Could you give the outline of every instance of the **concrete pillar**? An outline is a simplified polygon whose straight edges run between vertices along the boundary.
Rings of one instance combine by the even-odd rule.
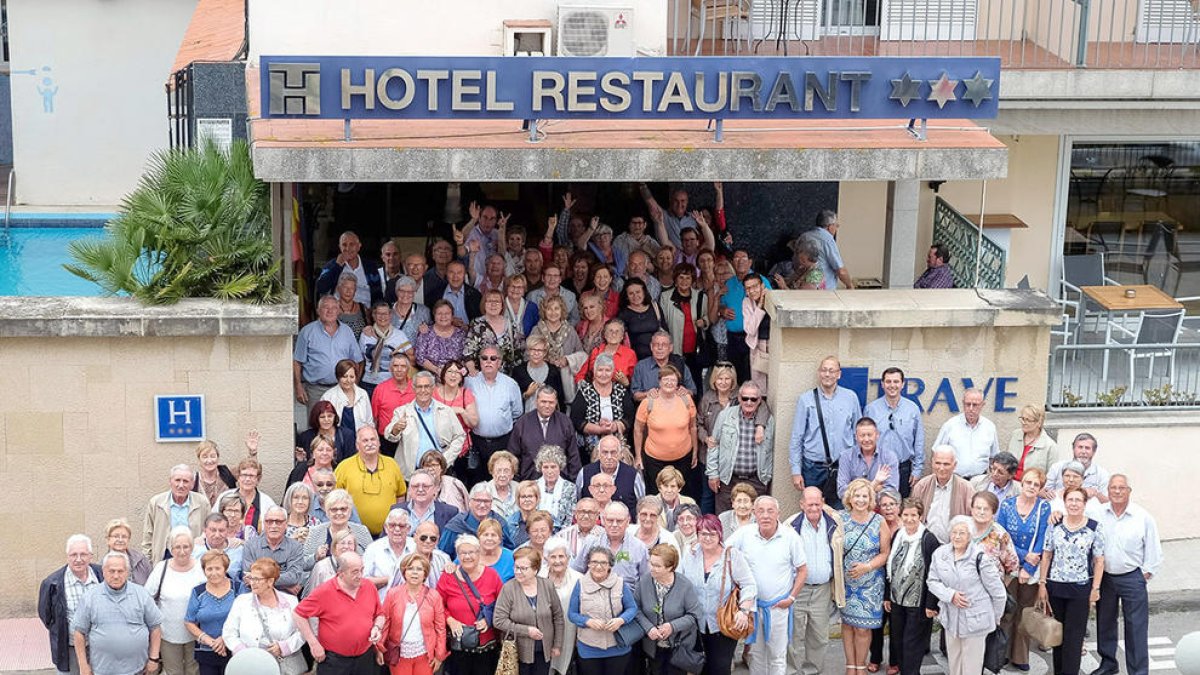
[[[918,249],[924,250],[917,243],[920,181],[916,180],[903,180],[888,182],[887,196],[883,272],[883,284],[885,288],[911,288],[914,281]]]

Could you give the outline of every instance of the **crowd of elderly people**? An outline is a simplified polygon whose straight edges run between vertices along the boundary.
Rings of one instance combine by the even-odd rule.
[[[505,648],[514,652],[521,675],[722,674],[744,661],[753,675],[825,673],[831,622],[839,622],[846,674],[918,675],[932,645],[947,654],[950,675],[979,675],[989,648],[1017,671],[1029,671],[1030,638],[1020,619],[1027,608],[1063,622],[1063,640],[1053,651],[1054,675],[1077,675],[1089,609],[1096,607],[1100,675],[1116,675],[1117,614],[1124,613],[1127,670],[1148,673],[1146,584],[1163,557],[1152,517],[1132,502],[1129,479],[1098,466],[1096,437],[1081,433],[1061,459],[1037,407],[1022,408],[1019,428],[1003,449],[976,389],[927,445],[921,411],[905,396],[902,370],[885,369],[878,397],[862,410],[858,396],[840,385],[841,365],[832,355],[817,364],[817,386],[799,396],[787,442],[790,480],[775,480],[776,420],[766,401],[766,375],[748,361],[766,350],[767,333],[747,336],[743,322],[762,323],[762,288],[769,285],[739,250],[728,274],[716,276],[711,251],[696,250],[697,232],[711,246],[713,217],[687,210],[687,194],[673,195],[669,212],[647,201],[660,234],[683,242],[661,245],[642,233],[619,248],[603,225],[577,223],[567,207],[531,258],[494,207],[476,208],[454,243],[434,245],[433,266],[417,255],[401,269],[371,268],[352,233],[344,234],[314,321],[296,339],[294,379],[299,421],[292,472],[264,480],[256,433],[246,435],[246,457],[228,467],[212,441],[196,448],[196,464],[171,468],[166,491],[149,499],[140,531],[118,518],[107,525],[104,552],[83,534],[66,540],[67,564],[43,581],[38,604],[59,672],[218,675],[244,650],[266,651],[284,673],[491,674]],[[577,242],[582,252],[560,259],[557,241]],[[673,267],[655,272],[647,265],[664,251]],[[801,503],[799,513],[781,514],[780,501]]]

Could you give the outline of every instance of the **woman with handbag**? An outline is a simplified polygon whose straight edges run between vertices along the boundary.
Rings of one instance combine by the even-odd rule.
[[[1029,635],[1023,628],[1020,619],[1026,608],[1033,607],[1037,598],[1039,569],[1051,507],[1049,502],[1039,496],[1045,483],[1045,473],[1040,467],[1030,466],[1023,471],[1018,496],[1008,498],[1000,507],[996,520],[1009,534],[1020,562],[1020,570],[1016,578],[1009,582],[1009,592],[1016,600],[1016,610],[1004,628],[1010,639],[1009,662],[1015,668],[1026,673],[1029,669]]]
[[[1047,532],[1040,568],[1037,607],[1063,624],[1063,643],[1053,649],[1054,675],[1078,675],[1083,643],[1090,606],[1099,600],[1100,588],[1104,570],[1105,534],[1096,521],[1084,515],[1088,498],[1087,492],[1081,487],[1069,487],[1063,494],[1065,517]]]
[[[455,541],[455,551],[459,560],[458,569],[453,573],[443,573],[436,588],[445,603],[450,644],[449,667],[457,674],[491,673],[495,671],[498,655],[496,635],[492,625],[492,615],[495,601],[503,585],[496,571],[482,564],[479,538],[469,534],[460,534]]]
[[[185,617],[193,589],[207,580],[200,562],[192,558],[194,541],[188,526],[177,526],[170,531],[168,541],[172,557],[158,562],[151,572],[145,588],[162,611],[162,672],[166,675],[198,675],[198,666],[194,656],[195,637],[186,628]]]
[[[884,608],[891,616],[890,654],[897,660],[900,675],[919,675],[925,652],[929,646],[933,618],[938,610],[937,598],[927,588],[926,579],[933,554],[940,545],[935,535],[928,531],[922,523],[924,511],[921,500],[909,498],[900,502],[900,526],[893,537],[887,565],[887,579]]]
[[[234,655],[246,648],[260,648],[269,652],[278,662],[281,675],[298,675],[308,670],[301,650],[305,641],[296,626],[293,614],[298,602],[295,596],[276,590],[275,583],[280,573],[280,566],[274,559],[260,558],[250,565],[243,579],[252,591],[236,597],[223,627],[222,634],[226,649]]]
[[[700,517],[697,524],[699,547],[685,552],[680,572],[690,581],[697,592],[701,606],[700,637],[706,657],[702,675],[726,675],[730,672],[737,642],[751,633],[754,627],[752,616],[756,605],[757,587],[744,554],[738,549],[726,549],[723,540],[723,526],[716,516],[709,514]]]
[[[564,638],[564,620],[562,606],[557,592],[549,580],[538,576],[542,563],[542,555],[532,548],[522,548],[514,553],[514,578],[504,585],[496,602],[495,626],[502,634],[514,636],[520,675],[549,675],[551,660],[561,655]]]
[[[432,675],[447,658],[445,608],[441,597],[436,590],[430,588],[425,584],[431,569],[431,563],[421,554],[413,553],[406,556],[400,561],[399,570],[404,583],[395,585],[388,592],[382,609],[385,620],[382,630],[383,640],[376,647],[382,651],[386,663],[392,675]]]
[[[583,576],[572,592],[568,608],[568,619],[577,626],[578,675],[625,675],[630,661],[631,646],[641,638],[640,626],[635,620],[638,611],[633,592],[628,589],[619,575],[611,573],[615,559],[611,550],[598,545],[589,551],[587,558],[587,574]]]
[[[891,535],[884,518],[875,512],[875,492],[870,481],[864,478],[857,478],[848,484],[842,496],[846,509],[840,513],[844,528],[845,547],[843,561],[845,579],[846,603],[841,611],[843,644],[847,672],[867,671],[872,630],[881,627],[884,595],[884,568],[890,552]]]
[[[972,522],[970,517],[961,515],[951,519],[949,527],[950,542],[939,547],[932,556],[927,582],[928,589],[939,599],[939,608],[937,617],[945,632],[949,669],[947,675],[979,675],[982,670],[987,637],[995,629],[1004,610],[1006,595],[997,564],[993,557],[985,554],[971,541]]]
[[[649,559],[649,575],[642,576],[638,581],[636,598],[639,610],[636,618],[646,633],[641,645],[652,664],[651,672],[661,675],[681,675],[703,671],[704,652],[697,649],[698,630],[703,610],[694,587],[685,575],[676,573],[679,562],[679,552],[673,545],[659,544],[651,549]]]

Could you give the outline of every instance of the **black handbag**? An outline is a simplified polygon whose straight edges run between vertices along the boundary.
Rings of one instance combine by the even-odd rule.
[[[984,669],[998,674],[1008,661],[1009,643],[1009,638],[1007,634],[1001,627],[997,626],[995,630],[987,635],[986,639],[983,663]],[[1011,612],[1015,606],[1015,599],[1006,592],[1006,600],[1005,613]],[[982,584],[981,561],[984,553],[980,552],[976,558],[976,568]]]
[[[670,665],[687,673],[700,673],[704,670],[705,662],[705,654],[702,648],[698,643],[698,636],[690,645],[681,640],[674,647],[669,658]]]
[[[828,472],[825,482],[820,486],[826,504],[835,505],[841,503],[841,497],[838,493],[838,462],[834,460],[831,454],[821,405],[819,388],[814,387],[813,391],[814,401],[819,423],[819,428],[824,449]]]
[[[475,651],[481,649],[481,632],[473,625],[464,624],[461,637],[456,637],[450,632],[449,648],[454,651]],[[483,618],[487,619],[490,626],[491,621],[481,597],[471,581],[464,573],[468,588],[479,604],[479,608],[475,613],[476,619]],[[454,574],[454,578],[470,607],[470,598],[458,576]]]
[[[645,635],[645,631],[635,616],[634,620],[622,625],[613,636],[617,644],[622,647],[634,647]],[[610,613],[615,619],[617,616],[609,595]]]

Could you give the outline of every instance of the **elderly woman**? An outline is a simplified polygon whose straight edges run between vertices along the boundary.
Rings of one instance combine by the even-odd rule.
[[[385,620],[382,630],[383,640],[377,647],[383,651],[385,661],[392,675],[429,675],[438,670],[448,655],[446,644],[446,616],[443,601],[437,590],[426,585],[431,569],[431,562],[420,554],[412,553],[399,560],[398,569],[404,583],[393,586],[387,593],[382,610]]]
[[[639,360],[650,356],[650,340],[656,332],[666,328],[661,310],[656,302],[650,297],[645,282],[639,278],[634,277],[626,281],[621,293],[620,309],[616,317],[624,323],[629,336],[630,346]]]
[[[693,505],[697,504],[694,499],[681,493],[685,486],[684,477],[680,472],[672,467],[667,467],[658,473],[655,482],[663,509],[660,524],[665,530],[672,531],[676,530],[676,518],[680,508],[688,504]]]
[[[338,320],[349,327],[357,340],[368,322],[366,309],[361,303],[354,300],[357,291],[358,279],[353,273],[343,272],[339,277],[334,294],[333,294],[338,303]]]
[[[536,481],[540,496],[538,508],[553,515],[553,530],[557,531],[570,524],[576,500],[575,484],[562,476],[562,470],[566,467],[567,461],[564,452],[561,447],[554,445],[544,445],[538,451],[535,461],[541,475]]]
[[[297,482],[288,487],[284,496],[284,506],[287,511],[286,536],[302,544],[304,543],[309,533],[309,529],[320,522],[312,514],[312,504],[315,496],[313,490],[302,482]]]
[[[147,557],[137,548],[130,548],[129,545],[132,533],[129,523],[122,517],[108,522],[105,529],[106,542],[107,550],[123,553],[129,557],[130,563],[129,581],[139,585],[145,585],[151,571],[151,566]]]
[[[579,383],[576,397],[571,406],[571,417],[579,436],[581,455],[590,456],[600,438],[612,434],[624,438],[632,426],[634,411],[632,394],[626,385],[614,381],[614,362],[609,354],[600,354],[594,363],[592,380]]]
[[[482,349],[487,346],[497,347],[500,353],[502,371],[509,374],[523,359],[524,340],[519,324],[511,321],[504,315],[504,296],[499,290],[489,290],[483,294],[481,302],[482,315],[472,321],[466,334],[462,355],[471,374],[478,372],[478,358]]]
[[[392,314],[391,306],[381,300],[373,305],[371,310],[372,324],[363,329],[360,339],[360,347],[363,353],[365,362],[362,384],[369,394],[374,391],[375,386],[391,378],[391,360],[395,353],[412,353],[413,346],[407,334],[393,325],[391,320]]]
[[[899,507],[902,499],[900,494],[895,490],[888,488],[878,492],[877,511],[883,518],[890,532],[895,533],[900,530]],[[885,609],[882,616],[882,623],[880,627],[872,631],[868,668],[868,672],[878,672],[882,663],[884,636],[885,631],[883,626],[890,622],[890,613]],[[888,675],[895,675],[899,669],[899,651],[894,641],[889,648],[889,660]]]
[[[728,537],[743,526],[754,524],[753,509],[753,504],[759,495],[753,486],[747,483],[738,482],[731,489],[731,509],[721,513],[719,519],[723,527],[723,536]]]
[[[1045,409],[1027,404],[1021,408],[1019,415],[1020,429],[1013,431],[1007,448],[1008,452],[1018,459],[1018,464],[1014,477],[1019,482],[1027,468],[1036,467],[1045,473],[1058,460],[1057,445],[1044,429]]]
[[[635,620],[638,610],[634,594],[618,575],[611,572],[615,561],[612,551],[601,546],[595,546],[587,554],[587,572],[580,580],[571,593],[568,609],[568,618],[577,628],[577,645],[580,675],[623,675],[630,663],[631,645],[617,641],[616,634],[620,627]]]
[[[664,675],[684,675],[689,671],[672,664],[674,652],[681,650],[695,652],[699,626],[705,614],[695,587],[685,575],[677,572],[680,557],[678,549],[664,543],[650,548],[649,573],[638,580],[636,598],[639,609],[636,619],[647,633],[641,644],[653,664],[652,671]]]
[[[647,550],[651,549],[660,544],[667,544],[678,551],[678,542],[672,533],[662,528],[661,523],[663,508],[661,499],[654,495],[648,495],[638,500],[636,512],[636,525],[633,529],[634,536],[645,545]]]
[[[706,332],[710,325],[707,316],[708,299],[704,290],[695,287],[695,270],[690,264],[680,263],[673,268],[674,285],[670,293],[664,293],[659,299],[664,324],[672,337],[672,352],[683,356],[694,382],[700,383],[702,367],[707,363],[703,360]]]
[[[615,368],[614,379],[627,387],[631,381],[637,361],[637,357],[631,348],[627,346],[626,330],[623,321],[613,318],[606,322],[603,333],[604,343],[592,350],[587,361],[575,376],[576,385],[594,374],[595,362],[602,356],[608,356],[612,358]]]
[[[466,334],[465,330],[454,324],[454,309],[452,304],[443,298],[436,301],[432,309],[433,322],[429,329],[420,333],[415,346],[415,357],[420,367],[431,372],[439,372],[446,363],[462,358]]]
[[[486,518],[481,521],[476,530],[477,537],[479,541],[479,563],[495,571],[503,584],[513,577],[513,551],[503,546],[504,540],[504,528],[500,522],[492,518]]]
[[[772,275],[772,281],[782,290],[821,290],[824,285],[824,273],[819,263],[820,257],[820,248],[816,241],[808,237],[801,237],[792,241],[789,245],[793,252],[793,273],[785,278],[780,274]]]
[[[543,563],[541,554],[531,547],[514,552],[514,578],[503,586],[496,602],[495,613],[495,626],[498,631],[516,636],[520,675],[548,675],[551,661],[562,654],[565,629],[563,606],[554,585],[546,578],[538,576]]]
[[[600,297],[592,294],[584,294],[579,299],[579,310],[581,318],[577,323],[575,329],[586,357],[590,355],[594,350],[604,345],[604,329],[605,325],[604,312],[604,302]],[[578,368],[571,372],[576,373],[581,369]]]
[[[268,509],[277,505],[273,499],[266,493],[259,489],[262,475],[262,464],[250,456],[241,460],[236,467],[237,486],[221,495],[219,499],[223,503],[226,495],[234,494],[241,497],[244,513],[244,524],[252,526],[257,531],[261,531],[261,522],[263,515]],[[230,531],[234,530],[234,521],[230,521]]]
[[[682,475],[698,466],[696,408],[686,391],[680,391],[681,373],[669,362],[658,370],[658,396],[649,396],[640,403],[636,414],[633,433],[634,467],[643,470],[646,484],[655,484],[660,471],[667,467],[672,467]]]
[[[488,461],[488,471],[492,479],[483,483],[493,498],[493,510],[502,517],[506,519],[517,511],[517,497],[515,486],[512,482],[518,467],[518,461],[515,456],[507,451],[501,450],[492,454]]]
[[[535,481],[521,481],[516,488],[516,510],[507,517],[505,525],[510,537],[510,541],[515,549],[529,540],[528,527],[528,518],[539,508],[540,496],[540,491]]]
[[[567,399],[560,369],[549,364],[546,359],[548,348],[545,340],[539,337],[532,337],[526,341],[526,360],[514,368],[511,374],[521,391],[525,404],[525,411],[530,412],[536,409],[536,393],[543,386],[549,386],[555,391],[561,408]]]
[[[431,322],[431,316],[429,308],[422,304],[415,302],[415,296],[418,285],[418,281],[406,275],[399,278],[395,281],[396,301],[392,308],[391,322],[393,326],[400,330],[414,347],[423,327],[427,328]]]
[[[343,553],[356,552],[358,547],[353,533],[349,530],[343,530],[332,536],[331,553],[319,561],[314,565],[301,593],[301,597],[306,597],[322,584],[335,576],[338,570],[338,557]]]
[[[185,617],[192,590],[206,580],[202,565],[192,557],[194,541],[188,526],[176,526],[169,532],[168,543],[172,558],[161,561],[155,565],[146,584],[146,590],[155,600],[162,612],[162,667],[165,675],[198,674],[194,653],[195,640],[185,625]]]
[[[937,617],[945,633],[949,666],[948,675],[979,675],[982,669],[987,635],[995,629],[1004,611],[1006,596],[999,568],[993,557],[982,553],[971,541],[971,517],[959,515],[951,519],[949,527],[950,542],[939,547],[932,556],[927,581],[928,590],[939,599]],[[1076,659],[1080,650],[1076,647]]]
[[[559,537],[551,537],[543,548],[543,564],[538,575],[545,577],[554,589],[564,610],[568,607],[572,593],[582,577],[580,573],[570,567],[571,557],[569,542]],[[562,652],[551,660],[551,670],[558,675],[566,675],[574,656],[576,641],[576,625],[568,619],[564,621],[564,630]]]
[[[574,397],[574,375],[586,360],[588,354],[574,329],[568,324],[568,312],[565,301],[559,295],[542,297],[539,310],[540,320],[531,330],[528,337],[528,344],[537,338],[545,341],[547,350],[545,360],[559,370],[560,379],[568,396],[562,402],[567,402]]]
[[[326,400],[318,400],[309,412],[309,428],[298,435],[294,460],[296,465],[304,465],[312,460],[312,445],[317,437],[324,438],[334,448],[335,452],[332,466],[336,466],[340,461],[355,454],[355,434],[356,430],[342,426],[334,404]]]
[[[220,453],[216,443],[208,440],[200,442],[195,451],[199,467],[194,480],[191,491],[202,494],[209,499],[210,506],[215,507],[220,494],[236,486],[236,479],[228,466],[220,463]]]
[[[336,466],[336,452],[334,447],[325,436],[315,436],[310,444],[308,454],[310,458],[308,462],[295,465],[289,475],[287,483],[288,489],[296,484],[306,485],[309,489],[315,491],[314,475],[318,472],[324,470],[333,471]]]
[[[553,517],[547,512],[538,510],[532,513],[527,519],[528,531],[528,540],[517,548],[531,548],[544,556],[544,545],[551,536],[553,531]]]
[[[492,625],[492,610],[503,584],[496,572],[482,563],[480,540],[471,534],[458,535],[454,545],[459,567],[452,574],[448,571],[442,575],[437,584],[437,591],[445,602],[450,643],[449,667],[456,673],[490,673],[495,671],[498,656],[495,631]],[[476,633],[475,640],[479,645],[471,648],[463,644],[462,639],[467,628]]]
[[[430,450],[421,458],[420,468],[428,470],[434,474],[434,484],[438,492],[437,499],[455,507],[460,511],[465,512],[467,507],[468,493],[463,483],[456,477],[447,475],[448,465],[440,451]]]
[[[333,536],[342,531],[349,531],[353,536],[358,547],[357,552],[361,555],[373,539],[369,530],[363,524],[350,522],[349,518],[354,504],[350,495],[345,489],[335,489],[325,497],[324,510],[330,522],[320,523],[310,527],[308,535],[304,543],[305,566],[310,567],[333,552]]]
[[[197,586],[190,594],[184,619],[186,629],[195,640],[194,656],[200,675],[223,675],[230,655],[222,637],[222,630],[235,598],[240,590],[228,576],[229,558],[223,551],[209,550],[200,557],[199,564],[206,580],[203,587]]]
[[[438,386],[434,389],[433,398],[449,407],[456,416],[465,433],[465,438],[459,457],[465,457],[471,447],[471,431],[479,422],[479,414],[474,394],[465,385],[465,378],[468,371],[462,360],[455,359],[445,363],[438,374]],[[465,510],[466,487],[463,488],[463,506],[447,501],[461,510]],[[441,473],[446,473],[446,466]]]
[[[280,564],[269,558],[260,558],[252,563],[244,579],[251,591],[236,598],[222,631],[222,637],[228,650],[233,654],[247,648],[263,648],[276,658],[281,675],[299,675],[308,669],[301,651],[304,641],[293,620],[293,613],[299,601],[290,594],[276,590],[275,583],[280,574]]]
[[[1058,619],[1063,625],[1063,643],[1053,650],[1053,672],[1059,675],[1070,675],[1079,673],[1082,648],[1090,606],[1099,600],[1101,582],[1104,572],[1104,554],[1107,534],[1096,522],[1084,514],[1088,498],[1086,490],[1077,486],[1067,488],[1062,498],[1065,506],[1065,517],[1047,532],[1041,561],[1037,604],[1048,614]]]
[[[735,616],[735,625],[742,627],[747,625],[756,607],[757,588],[747,560],[741,549],[727,549],[724,544],[723,527],[717,517],[712,514],[701,516],[696,527],[700,546],[685,552],[680,570],[696,590],[701,605],[700,636],[706,656],[702,675],[726,675],[730,672],[737,641],[722,634],[718,627],[716,615],[719,608],[727,601],[735,583],[740,589],[739,607],[742,611]]]
[[[627,252],[623,249],[614,249],[612,245],[613,235],[613,230],[611,226],[601,223],[599,217],[593,216],[590,227],[582,232],[575,239],[576,246],[581,250],[588,250],[605,266],[611,269],[615,269],[617,274],[624,274],[627,258]]]
[[[504,314],[509,323],[515,326],[523,337],[528,336],[530,330],[539,322],[539,308],[537,304],[528,302],[525,298],[529,282],[521,272],[506,277],[504,288]]]
[[[930,618],[937,613],[937,599],[926,586],[926,579],[933,554],[940,544],[936,537],[922,523],[924,510],[921,500],[911,498],[901,501],[899,518],[900,524],[893,536],[887,564],[887,578],[884,609],[890,616],[891,626],[890,654],[900,675],[919,675],[925,652],[929,646],[932,624]]]
[[[685,556],[698,545],[698,533],[697,528],[701,513],[698,505],[690,503],[681,505],[676,514],[676,528],[674,532],[679,551]]]
[[[875,492],[871,482],[862,477],[848,483],[843,495],[843,502],[847,508],[840,513],[843,524],[845,545],[843,559],[846,593],[846,605],[841,610],[843,642],[847,671],[866,670],[872,631],[882,625],[884,586],[884,569],[890,550],[891,533],[883,517],[875,512]]]
[[[1039,571],[1046,533],[1049,526],[1050,503],[1040,496],[1045,483],[1045,473],[1038,467],[1030,467],[1026,469],[1021,480],[1021,490],[1019,494],[1006,500],[1001,505],[995,520],[1009,533],[1021,566],[1016,579],[1010,580],[1008,587],[1016,602],[1016,610],[1012,612],[1004,628],[1010,639],[1009,661],[1012,666],[1021,671],[1029,671],[1029,636],[1022,628],[1019,620],[1024,609],[1033,606],[1037,598]]]
[[[321,400],[330,402],[340,414],[340,426],[354,433],[361,428],[375,426],[369,394],[357,384],[358,373],[356,361],[344,358],[335,364],[335,373],[338,383],[323,394]]]
[[[1016,575],[1020,566],[1020,562],[1011,538],[1007,532],[995,519],[1000,505],[997,497],[990,492],[982,491],[975,494],[971,499],[972,541],[979,550],[988,554],[995,558],[1001,571],[1003,580],[1007,581],[1009,577]]]
[[[257,529],[250,525],[245,524],[245,501],[236,492],[227,492],[220,498],[218,509],[221,514],[225,516],[228,524],[228,536],[232,539],[246,540],[257,534]]]

